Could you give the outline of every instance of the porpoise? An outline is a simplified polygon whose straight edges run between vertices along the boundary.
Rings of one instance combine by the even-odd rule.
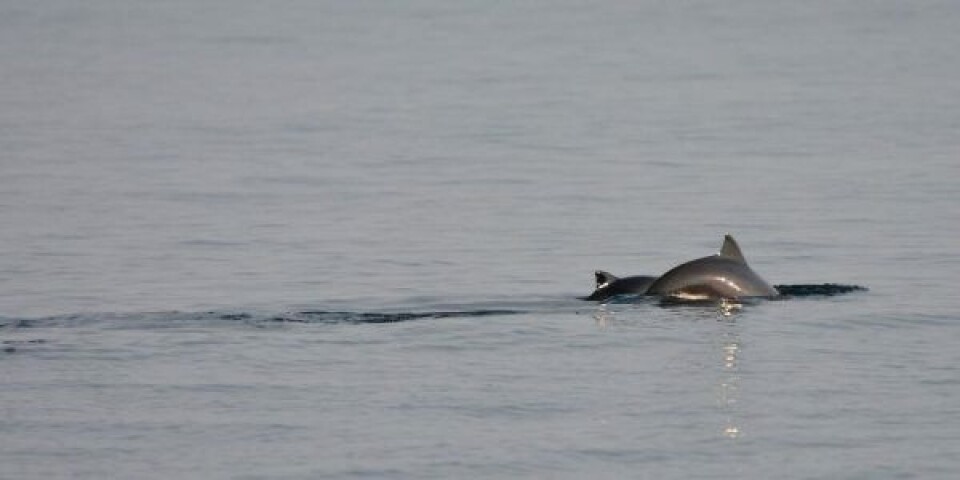
[[[601,300],[618,295],[626,295],[631,294],[638,295],[642,295],[646,293],[650,285],[654,283],[658,277],[652,276],[634,276],[619,278],[614,275],[607,272],[599,270],[595,272],[596,282],[596,289],[590,296],[582,298],[585,300]]]
[[[676,266],[659,277],[641,276],[619,278],[602,271],[596,271],[597,289],[585,300],[602,300],[612,296],[625,294],[646,295],[653,295],[676,301],[697,301],[759,297],[776,297],[780,295],[778,291],[751,269],[736,241],[731,235],[726,235],[722,246],[718,254],[697,259]]]

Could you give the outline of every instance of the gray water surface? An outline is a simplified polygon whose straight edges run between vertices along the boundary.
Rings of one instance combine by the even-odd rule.
[[[960,278],[960,34],[957,2],[475,2],[280,1],[118,2],[0,2],[0,478],[953,478],[960,469],[960,333],[956,285]],[[619,274],[660,274],[680,262],[716,252],[725,233],[735,234],[753,268],[773,284],[838,283],[868,286],[870,291],[759,302],[738,308],[666,307],[648,301],[600,304],[576,300],[591,291],[595,268]]]

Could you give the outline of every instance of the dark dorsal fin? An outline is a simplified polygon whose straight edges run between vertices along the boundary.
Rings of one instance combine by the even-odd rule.
[[[596,281],[596,288],[600,288],[603,286],[613,282],[619,278],[614,275],[604,271],[597,270],[595,273]]]
[[[736,241],[730,234],[725,235],[723,244],[718,255],[721,257],[727,258],[741,262],[746,264],[746,260]]]

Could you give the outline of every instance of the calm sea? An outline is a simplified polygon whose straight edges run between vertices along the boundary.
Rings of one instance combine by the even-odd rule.
[[[960,40],[960,4],[952,1],[669,2],[481,1],[0,1],[0,479],[625,478],[955,478],[960,468]],[[724,233],[734,233],[755,270],[774,284],[842,283],[867,286],[869,291],[761,302],[734,309],[667,307],[647,301],[601,304],[576,300],[592,290],[595,268],[619,274],[658,274],[683,261],[717,252]]]

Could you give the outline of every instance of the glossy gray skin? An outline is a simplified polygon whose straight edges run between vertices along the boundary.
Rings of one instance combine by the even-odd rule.
[[[589,300],[593,301],[604,300],[617,295],[641,295],[646,294],[648,287],[656,281],[658,277],[650,276],[634,276],[619,278],[606,272],[600,271],[596,271],[597,288],[590,296],[583,297],[584,300]]]
[[[647,294],[663,296],[678,300],[704,300],[735,299],[749,297],[777,297],[780,293],[750,268],[733,238],[727,235],[720,253],[716,255],[697,259],[680,265],[665,273],[648,287]]]
[[[647,294],[673,297],[679,299],[699,300],[720,299],[734,299],[746,297],[774,297],[780,295],[777,291],[752,270],[747,264],[717,256],[710,256],[685,263],[669,271],[648,287]]]

